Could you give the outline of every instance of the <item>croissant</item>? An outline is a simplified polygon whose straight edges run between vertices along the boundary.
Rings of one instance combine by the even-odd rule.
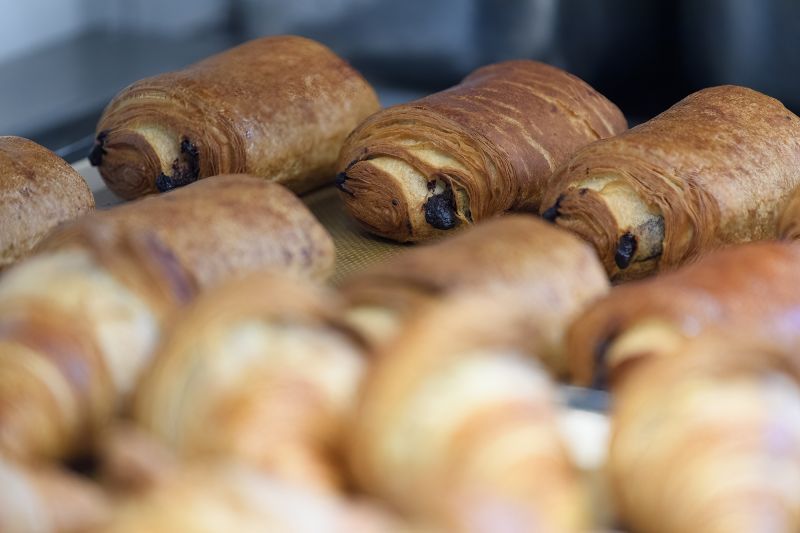
[[[627,527],[638,533],[735,533],[797,531],[800,526],[800,390],[796,363],[787,362],[785,355],[766,349],[740,344],[732,349],[729,341],[718,345],[705,340],[701,345],[688,348],[681,356],[652,359],[635,368],[615,391],[611,441],[607,466],[618,511]]]
[[[93,195],[83,178],[68,164],[52,152],[32,141],[20,137],[0,136],[0,227],[0,270],[27,255],[48,232],[58,225],[92,211],[95,205]]]
[[[566,334],[566,349],[571,378],[576,384],[602,386],[615,381],[617,374],[643,357],[664,355],[676,350],[691,338],[704,335],[706,331],[716,329],[739,332],[755,339],[768,340],[789,350],[798,345],[800,338],[796,325],[795,314],[800,298],[800,289],[794,281],[800,260],[800,245],[786,242],[756,242],[731,247],[709,253],[695,263],[650,279],[615,287],[603,298],[576,318]]]
[[[143,495],[131,499],[121,505],[114,514],[110,522],[102,531],[106,533],[174,532],[191,533],[223,532],[227,531],[276,533],[401,533],[396,520],[377,506],[347,500],[341,497],[285,482],[235,464],[189,468]]]
[[[184,312],[142,381],[135,404],[133,418],[188,460],[232,456],[281,477],[321,487],[335,487],[341,484],[336,463],[344,425],[352,410],[365,365],[358,340],[337,323],[338,311],[332,296],[284,276],[258,274],[226,284],[202,296]]]
[[[34,467],[18,465],[4,459],[0,459],[0,484],[2,491],[0,498],[0,530],[6,533],[40,533],[85,531],[104,523],[111,513],[112,505],[106,495],[96,486],[89,481],[54,468]]]
[[[154,351],[164,328],[178,309],[204,287],[256,269],[286,269],[310,275],[327,270],[334,257],[330,238],[303,205],[280,186],[249,177],[237,176],[204,181],[181,190],[94,215],[79,221],[43,244],[40,252],[6,271],[0,282],[0,450],[23,459],[62,458],[85,448],[117,408],[124,403]]]
[[[521,59],[485,66],[471,73],[459,85],[419,100],[389,108],[369,117],[347,139],[339,157],[337,183],[348,211],[367,231],[398,241],[419,241],[443,234],[459,225],[468,224],[511,209],[538,209],[543,188],[552,171],[580,147],[592,141],[619,133],[628,127],[622,113],[610,102],[580,79],[552,66]]]
[[[775,238],[778,218],[800,180],[800,119],[773,98],[743,87],[722,86],[702,90],[691,95],[657,117],[618,136],[591,144],[580,150],[556,172],[546,189],[541,208],[543,216],[583,237],[596,248],[611,278],[619,280],[639,278],[657,271],[674,268],[711,249],[727,244]]]
[[[335,162],[344,139],[364,118],[379,108],[377,97],[368,83],[343,60],[321,44],[298,36],[273,36],[255,40],[204,60],[185,69],[141,80],[120,92],[106,108],[98,124],[96,141],[88,159],[98,168],[110,190],[122,198],[130,199],[156,191],[163,192],[209,176],[231,173],[248,173],[282,183],[295,192],[301,193],[321,185],[333,176]]]
[[[357,484],[368,493],[382,498],[413,519],[445,525],[445,531],[481,532],[504,531],[559,532],[584,531],[587,525],[587,501],[577,473],[568,457],[556,427],[555,388],[546,374],[540,369],[526,346],[533,321],[520,308],[515,293],[500,289],[492,294],[456,294],[424,310],[378,358],[366,379],[350,436],[348,461]]]
[[[477,292],[493,287],[506,286],[525,296],[519,303],[538,321],[540,334],[537,355],[557,374],[564,374],[566,367],[563,346],[563,335],[569,323],[584,307],[607,292],[608,281],[602,267],[591,248],[569,233],[528,215],[508,215],[480,223],[452,237],[433,244],[407,250],[376,266],[345,281],[340,288],[348,304],[347,321],[376,347],[385,344],[395,336],[405,322],[426,303],[453,292]]]

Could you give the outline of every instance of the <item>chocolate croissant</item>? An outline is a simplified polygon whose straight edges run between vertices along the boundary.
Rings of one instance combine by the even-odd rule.
[[[111,514],[112,503],[99,487],[85,479],[51,467],[17,465],[4,459],[0,459],[0,484],[2,491],[0,498],[0,531],[7,533],[65,533],[91,530],[105,523]]]
[[[328,269],[334,257],[330,238],[304,206],[280,186],[249,177],[235,176],[200,182],[185,189],[93,215],[60,232],[35,255],[7,270],[0,282],[0,451],[25,459],[60,458],[85,449],[100,428],[131,393],[144,366],[149,362],[164,328],[179,308],[205,287],[257,269],[287,269],[313,276]],[[286,242],[287,236],[296,237],[296,242]]]
[[[362,76],[325,46],[311,40],[294,36],[278,36],[258,39],[209,58],[182,70],[141,80],[125,89],[111,101],[98,123],[96,141],[88,159],[98,168],[110,190],[127,200],[156,191],[163,192],[209,176],[231,173],[248,173],[281,183],[297,193],[305,192],[333,178],[335,162],[344,139],[364,118],[380,108],[375,93]]]
[[[571,377],[577,384],[601,386],[614,382],[618,373],[624,372],[625,367],[645,357],[662,355],[676,350],[691,338],[704,335],[709,330],[719,329],[746,334],[751,338],[771,341],[789,350],[800,344],[800,333],[796,327],[795,314],[800,301],[800,289],[794,281],[800,264],[800,245],[786,242],[756,242],[731,247],[710,253],[696,262],[671,272],[650,279],[615,287],[603,298],[576,318],[565,336]]]
[[[445,525],[445,531],[538,531],[557,532],[586,531],[587,522],[586,498],[577,473],[567,455],[556,426],[555,389],[546,373],[538,366],[527,344],[531,321],[517,304],[517,295],[502,288],[490,295],[456,294],[422,311],[392,344],[379,354],[365,382],[352,430],[348,458],[357,484],[368,493],[381,497],[413,519]]]
[[[365,365],[358,340],[338,323],[338,310],[331,295],[285,276],[258,274],[220,286],[202,296],[182,314],[141,383],[134,409],[135,420],[187,460],[203,460],[216,457],[234,457],[277,476],[319,487],[335,487],[340,484],[336,460],[343,437],[344,424],[351,414]]]
[[[45,235],[58,225],[92,211],[95,205],[92,193],[84,179],[68,164],[52,152],[32,141],[20,137],[0,136],[0,235],[0,270],[28,254]]]
[[[655,118],[616,137],[596,142],[581,149],[550,179],[541,208],[542,215],[560,226],[574,231],[595,247],[611,278],[622,280],[642,277],[657,271],[673,268],[721,245],[773,238],[777,235],[778,218],[800,181],[800,119],[774,99],[750,89],[733,86],[720,86],[696,92]]]
[[[397,527],[397,521],[381,508],[367,503],[357,502],[272,478],[238,465],[214,465],[203,468],[189,468],[143,495],[128,500],[119,507],[108,524],[102,531],[109,533],[139,533],[145,531],[155,533],[201,533],[226,531],[300,533],[397,533],[411,531]]]
[[[689,348],[679,355],[647,361],[627,375],[615,392],[611,440],[607,468],[620,517],[629,530],[639,533],[728,533],[796,531],[800,528],[800,501],[797,496],[800,485],[800,383],[796,363],[788,363],[785,357],[768,349],[733,347],[727,341],[720,346],[704,344]]]
[[[337,183],[349,213],[368,231],[398,241],[419,241],[439,235],[460,225],[469,224],[511,209],[538,209],[545,183],[554,169],[567,160],[576,149],[593,141],[619,133],[627,127],[624,117],[614,105],[581,80],[555,67],[533,61],[519,60],[486,66],[475,71],[454,87],[419,100],[389,108],[371,116],[348,137],[339,157]]]
[[[508,287],[522,296],[519,303],[539,325],[537,355],[558,375],[565,374],[566,366],[563,350],[563,335],[570,322],[586,305],[608,292],[608,282],[602,267],[590,247],[567,232],[557,229],[535,217],[526,215],[508,215],[480,223],[450,238],[437,243],[408,250],[345,281],[340,289],[348,304],[347,321],[376,347],[385,344],[395,336],[404,323],[428,302],[456,292],[480,292],[495,287]]]

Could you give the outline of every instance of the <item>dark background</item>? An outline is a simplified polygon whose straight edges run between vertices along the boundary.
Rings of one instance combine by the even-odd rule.
[[[449,87],[479,65],[511,58],[536,58],[562,67],[583,78],[622,108],[632,124],[648,119],[698,88],[725,83],[744,84],[781,99],[791,110],[800,111],[800,0],[215,0],[71,0],[74,31],[49,39],[40,17],[66,16],[52,11],[54,1],[63,12],[65,0],[31,0],[37,9],[0,10],[7,17],[0,25],[8,37],[9,27],[32,42],[11,53],[0,54],[0,134],[22,135],[37,140],[72,161],[84,156],[102,108],[118,90],[139,78],[180,67],[245,40],[268,34],[293,33],[319,39],[350,60],[377,88],[385,106]],[[44,33],[31,40],[34,29]],[[50,20],[54,28],[65,26]]]

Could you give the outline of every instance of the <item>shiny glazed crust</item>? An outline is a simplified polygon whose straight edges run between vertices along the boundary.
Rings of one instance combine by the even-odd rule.
[[[345,137],[367,116],[379,108],[376,94],[362,76],[325,46],[311,40],[294,36],[278,36],[257,39],[204,60],[185,69],[145,79],[135,83],[118,94],[107,107],[97,126],[97,140],[89,158],[114,193],[127,199],[158,191],[162,192],[214,174],[247,173],[281,183],[297,193],[308,191],[332,179],[335,161]]]
[[[0,140],[0,235],[0,270],[28,254],[47,233],[58,225],[94,210],[94,199],[86,182],[72,167],[52,152],[32,141],[20,137],[2,136]]]
[[[510,61],[480,68],[469,75],[458,85],[420,100],[392,107],[371,116],[348,137],[339,159],[337,183],[349,213],[370,232],[398,241],[420,241],[461,225],[471,223],[510,209],[537,209],[545,183],[554,169],[567,160],[576,149],[590,142],[619,133],[627,127],[624,117],[615,106],[581,80],[555,67],[532,61]]]
[[[612,279],[630,279],[673,268],[721,245],[773,238],[777,235],[777,220],[800,181],[800,120],[777,100],[747,88],[732,86],[721,86],[697,91],[655,118],[616,137],[596,142],[580,150],[553,176],[544,195],[541,212],[557,224],[578,233],[595,247]]]

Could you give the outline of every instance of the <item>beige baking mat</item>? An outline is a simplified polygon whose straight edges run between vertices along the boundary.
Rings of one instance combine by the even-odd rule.
[[[344,278],[362,270],[367,266],[385,259],[409,246],[374,237],[362,230],[347,214],[335,188],[331,187],[326,187],[302,197],[321,223],[326,227],[333,237],[336,247],[336,268],[330,283],[335,285]]]
[[[347,214],[335,188],[327,187],[305,195],[303,199],[315,215],[331,234],[336,246],[336,268],[330,282],[335,285],[346,277],[362,270],[369,265],[383,260],[404,249],[408,246],[373,237],[358,227]],[[121,201],[108,191],[98,173],[85,159],[76,163],[74,167],[82,174],[89,184],[95,196],[97,206],[101,208],[113,206]]]

